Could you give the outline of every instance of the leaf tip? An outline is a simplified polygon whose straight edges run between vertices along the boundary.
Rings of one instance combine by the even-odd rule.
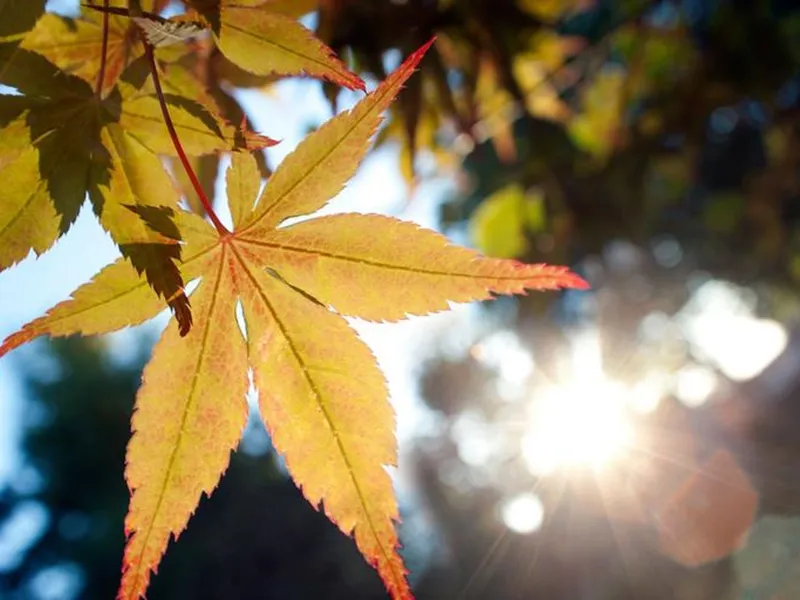
[[[125,556],[123,561],[121,582],[116,596],[116,600],[138,600],[144,597],[149,583],[149,570],[142,571],[141,564],[132,561],[128,555],[128,548],[126,548]]]
[[[169,302],[169,305],[173,312],[178,323],[180,337],[184,337],[190,332],[193,322],[191,309],[189,299],[182,291],[177,297]]]
[[[591,289],[591,285],[584,279],[578,275],[571,272],[564,274],[567,279],[567,284],[562,287],[583,291]]]
[[[243,116],[242,121],[238,127],[237,138],[237,143],[246,150],[253,151],[261,150],[279,144],[281,140],[275,139],[260,133],[250,128],[246,116]]]
[[[367,92],[366,83],[362,78],[355,74],[353,74],[353,77],[342,83],[351,90],[360,91],[365,93]]]
[[[35,336],[34,330],[29,328],[24,328],[8,336],[0,345],[0,358],[1,358],[13,350],[33,339]]]
[[[558,270],[554,274],[553,283],[553,287],[557,289],[564,289],[587,290],[591,287],[587,281],[566,267],[554,267]]]
[[[565,266],[556,266],[543,263],[531,264],[512,259],[493,259],[510,265],[522,278],[526,279],[524,287],[531,290],[553,290],[564,289],[587,290],[591,288],[588,282]]]
[[[432,36],[428,41],[421,46],[409,56],[406,60],[406,64],[409,65],[409,68],[415,68],[419,63],[436,40],[436,36]]]
[[[180,337],[185,337],[191,329],[193,322],[190,301],[181,287],[174,295],[167,299],[167,303],[174,315],[178,325]]]

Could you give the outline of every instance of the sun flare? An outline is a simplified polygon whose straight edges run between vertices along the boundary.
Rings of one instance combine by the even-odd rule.
[[[599,468],[620,455],[633,442],[633,428],[627,417],[624,391],[621,385],[606,379],[600,379],[593,381],[548,386],[539,390],[531,407],[530,426],[522,442],[522,453],[530,471],[536,475],[546,475],[562,467],[584,467]]]

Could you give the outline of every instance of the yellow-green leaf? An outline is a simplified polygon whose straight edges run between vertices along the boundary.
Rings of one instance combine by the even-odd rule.
[[[182,330],[188,330],[191,319],[181,277],[176,265],[181,250],[174,239],[167,239],[143,219],[142,207],[160,208],[163,222],[177,205],[177,195],[158,157],[141,143],[136,124],[121,124],[119,117],[125,102],[137,93],[132,85],[117,87],[99,104],[91,84],[46,66],[40,56],[23,48],[10,55],[15,67],[2,73],[17,78],[28,67],[37,74],[33,87],[20,97],[0,97],[0,139],[9,141],[0,142],[0,168],[9,181],[16,181],[0,208],[0,237],[6,250],[0,252],[0,270],[24,257],[32,249],[38,254],[47,249],[73,222],[88,192],[100,221],[135,267],[144,273],[155,290],[165,298],[181,318]],[[49,84],[40,75],[49,70],[51,75]],[[33,161],[38,163],[39,178],[32,169]]]
[[[145,280],[127,260],[119,259],[99,272],[91,281],[78,288],[69,299],[55,306],[45,315],[25,325],[17,332],[9,336],[0,346],[0,357],[17,347],[41,335],[59,337],[77,334],[88,335],[112,332],[128,326],[137,325],[153,317],[164,308],[164,301],[156,295]],[[177,216],[176,220],[186,240],[181,267],[181,272],[188,282],[194,279],[217,262],[220,249],[216,233],[206,222],[194,214],[181,212]]]
[[[544,210],[543,199],[540,194],[526,193],[519,184],[512,184],[495,192],[481,203],[470,219],[469,226],[471,237],[476,247],[485,255],[498,258],[513,258],[523,256],[529,249],[529,232],[541,230],[544,219]]]
[[[186,97],[169,94],[165,94],[170,115],[184,150],[188,155],[195,156],[226,151],[237,146],[238,135],[237,128],[231,124],[226,123],[211,113],[206,106]],[[136,132],[137,138],[154,153],[172,156],[176,155],[175,147],[166,130],[158,99],[154,93],[135,92],[131,87],[132,97],[122,104],[119,122],[125,128]],[[253,149],[263,148],[275,144],[274,140],[262,136],[254,140]]]
[[[119,599],[136,599],[143,595],[148,585],[151,571],[155,570],[171,537],[177,537],[185,527],[203,492],[210,495],[228,464],[230,454],[239,440],[246,422],[247,350],[235,318],[236,297],[228,257],[223,254],[192,296],[195,325],[185,338],[180,338],[175,320],[171,322],[153,351],[152,359],[145,369],[132,421],[133,434],[127,450],[126,477],[132,496],[124,527],[128,536]]]
[[[257,163],[250,153],[237,152],[232,155],[232,165],[226,176],[226,186],[229,205],[235,230],[238,230],[250,215],[261,186],[261,178]]]
[[[278,12],[271,12],[269,1],[256,6],[248,2],[242,3],[232,0],[227,2],[223,1],[220,8],[220,27],[217,36],[218,45],[223,54],[241,68],[259,75],[281,74],[286,75],[308,75],[325,79],[351,89],[364,89],[364,83],[357,75],[348,70],[342,62],[334,56],[333,51],[315,37],[312,33],[296,20]]]
[[[100,157],[96,153],[90,177],[89,194],[100,222],[119,246],[122,253],[140,273],[145,274],[148,282],[156,293],[166,299],[181,321],[181,329],[185,334],[192,322],[187,296],[182,292],[183,281],[176,262],[180,259],[181,248],[178,242],[180,235],[176,228],[174,234],[168,237],[146,223],[139,208],[160,208],[168,221],[177,207],[177,193],[157,158],[116,123],[111,123],[101,131],[103,151]]]
[[[95,86],[100,72],[103,18],[99,13],[90,11],[80,19],[71,19],[52,14],[46,14],[37,22],[35,27],[23,40],[21,47],[42,55],[64,72],[77,76]],[[128,18],[110,14],[108,21],[108,39],[103,84],[102,89],[104,94],[112,89],[125,67],[142,52],[142,47],[129,30],[131,23]]]
[[[38,255],[47,250],[74,221],[84,200],[89,159],[81,143],[83,132],[92,125],[79,112],[79,104],[65,100],[49,105],[46,112],[24,98],[0,96],[0,122],[7,123],[0,133],[0,173],[5,183],[0,204],[0,271],[26,257],[31,249]]]
[[[147,243],[157,243],[175,246],[174,240],[166,238],[150,228],[132,211],[125,207],[138,205],[145,206],[161,206],[176,210],[178,196],[170,178],[161,166],[159,159],[134,138],[126,134],[122,127],[112,122],[100,132],[104,151],[100,156],[95,155],[91,180],[93,185],[88,189],[101,223],[112,235],[118,244]]]
[[[59,236],[59,218],[48,196],[45,182],[41,177],[39,169],[39,152],[30,145],[30,136],[27,128],[22,121],[18,120],[4,130],[5,134],[0,140],[0,180],[5,181],[0,202],[0,269],[4,269],[24,259],[32,249],[38,255],[47,250]]]
[[[189,157],[189,162],[206,197],[210,199],[214,198],[216,181],[219,171],[219,154],[207,154],[195,157]],[[170,164],[173,178],[187,206],[196,214],[204,216],[206,212],[183,166],[178,158],[170,158]]]

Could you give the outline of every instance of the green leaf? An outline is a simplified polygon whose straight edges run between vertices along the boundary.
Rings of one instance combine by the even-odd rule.
[[[485,255],[498,258],[514,258],[523,256],[529,249],[528,233],[542,229],[544,218],[543,198],[537,194],[526,194],[520,185],[512,184],[497,191],[483,201],[471,217],[469,225],[472,239],[476,247]]]
[[[5,200],[0,206],[0,240],[4,249],[0,254],[0,271],[25,257],[31,249],[38,254],[46,251],[59,236],[67,231],[77,215],[88,192],[99,220],[134,266],[169,304],[180,318],[182,331],[188,330],[191,320],[182,280],[176,263],[180,255],[180,245],[151,229],[130,206],[160,206],[172,209],[177,207],[177,195],[158,158],[138,141],[136,129],[128,130],[117,121],[125,100],[116,89],[100,102],[88,83],[76,77],[58,75],[49,83],[52,93],[38,94],[30,91],[23,97],[0,97],[0,139],[7,140],[0,144],[0,169],[9,180],[17,182],[7,191]],[[12,57],[21,70],[26,64],[45,69],[40,56],[19,48]],[[32,167],[35,162],[38,167],[38,176]]]
[[[44,12],[45,4],[45,0],[0,0],[0,43],[7,41],[14,41],[33,28],[37,20]]]
[[[35,28],[26,36],[21,45],[22,48],[42,55],[63,72],[79,77],[91,85],[95,86],[100,70],[101,61],[103,16],[99,13],[91,11],[77,19],[66,18],[53,14],[45,14],[36,24]],[[121,74],[130,62],[142,54],[142,47],[132,29],[133,25],[129,18],[110,14],[104,71],[104,79],[102,89],[104,94],[112,89]]]

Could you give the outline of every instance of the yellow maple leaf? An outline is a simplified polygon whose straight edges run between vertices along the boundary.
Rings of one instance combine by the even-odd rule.
[[[293,75],[304,74],[325,79],[351,89],[364,90],[364,82],[333,55],[332,51],[299,22],[287,14],[280,3],[274,3],[267,0],[221,0],[215,17],[211,18],[211,22],[219,22],[219,27],[214,30],[215,40],[222,53],[242,69],[258,75]]]
[[[471,250],[452,246],[444,236],[386,216],[349,214],[321,217],[280,228],[285,219],[318,211],[353,176],[384,113],[426,51],[430,43],[412,55],[372,93],[307,137],[273,174],[260,196],[261,179],[253,156],[235,152],[227,177],[228,200],[235,230],[216,229],[197,215],[181,211],[176,218],[185,243],[181,273],[187,281],[201,279],[192,296],[195,326],[182,340],[174,318],[155,347],[138,392],[125,473],[132,497],[125,524],[127,536],[119,598],[141,598],[168,545],[184,529],[201,496],[214,490],[246,423],[247,369],[252,369],[259,396],[258,405],[276,446],[306,498],[353,538],[366,560],[376,567],[393,599],[411,599],[395,527],[399,512],[386,466],[396,465],[395,423],[384,380],[369,349],[349,326],[343,315],[382,320],[447,309],[447,300],[464,301],[532,289],[586,286],[583,280],[563,268],[483,258]],[[148,319],[161,307],[128,263],[116,262],[43,317],[27,325],[0,345],[0,355],[36,336],[109,331]],[[245,333],[240,332],[235,313],[238,302],[244,307]]]

